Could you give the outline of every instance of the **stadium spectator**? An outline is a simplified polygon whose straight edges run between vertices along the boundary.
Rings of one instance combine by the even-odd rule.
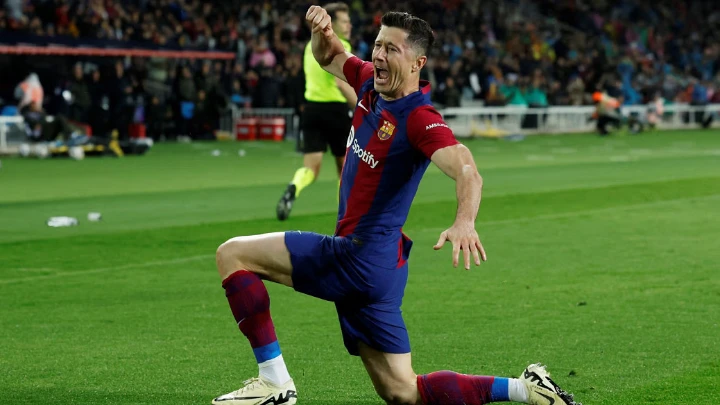
[[[176,116],[176,124],[180,134],[185,135],[189,134],[191,130],[191,121],[193,118],[196,98],[198,93],[196,87],[196,83],[188,66],[183,66],[181,72],[182,72],[177,84],[178,104],[178,112]]]
[[[164,123],[167,117],[167,107],[160,100],[159,96],[151,96],[149,105],[145,108],[145,120],[147,131],[147,135],[155,141],[160,139],[164,134]]]
[[[305,77],[302,68],[302,61],[299,56],[293,56],[286,61],[286,65],[287,75],[284,81],[283,97],[285,102],[285,107],[292,108],[299,114],[302,110],[305,99],[304,97],[305,87]]]
[[[102,80],[100,69],[93,69],[90,75],[89,81],[87,85],[90,99],[90,104],[88,117],[87,121],[82,121],[90,125],[94,134],[105,134],[108,128],[109,118],[108,107],[109,109],[109,100],[107,95],[106,88]]]
[[[69,90],[72,96],[72,103],[70,106],[68,117],[71,120],[83,123],[88,122],[91,103],[91,98],[90,91],[85,79],[82,64],[78,63],[74,66],[73,75],[69,85]]]
[[[491,2],[425,0],[392,2],[377,0],[347,0],[354,13],[352,23],[357,28],[349,40],[358,55],[367,59],[380,17],[390,6],[405,9],[428,20],[436,29],[438,43],[423,77],[433,83],[435,101],[440,102],[446,97],[443,90],[450,76],[460,96],[460,103],[482,103],[486,105],[526,105],[591,104],[591,93],[600,90],[619,99],[624,105],[649,103],[657,90],[667,102],[713,102],[720,84],[720,12],[712,0],[699,0],[688,4],[671,0],[659,0],[650,4],[637,0],[580,3],[545,0],[518,2],[514,0]],[[101,75],[111,114],[116,113],[124,95],[125,81],[131,83],[133,96],[150,100],[151,95],[145,88],[149,81],[167,89],[160,98],[173,106],[174,121],[181,122],[181,102],[194,101],[201,87],[213,105],[222,106],[223,94],[214,93],[207,84],[216,83],[226,96],[237,95],[232,103],[240,108],[283,105],[295,108],[303,103],[291,90],[298,81],[296,64],[287,61],[301,55],[310,33],[301,20],[305,3],[297,0],[271,0],[244,2],[237,8],[228,0],[180,2],[162,0],[10,1],[0,12],[1,41],[32,42],[51,36],[59,41],[104,40],[108,45],[157,48],[233,51],[236,60],[207,66],[187,61],[176,61],[189,69],[196,88],[186,83],[182,69],[175,72],[175,60],[161,69],[163,73],[154,77],[139,58],[126,66],[131,72]],[[78,60],[70,57],[59,62],[57,77],[40,74],[47,88],[56,88]],[[21,74],[36,70],[32,56],[21,62],[28,67]],[[3,76],[20,81],[19,73],[2,71]],[[690,78],[699,80],[697,94],[692,94]],[[12,89],[5,89],[0,97],[12,100]],[[82,117],[82,107],[75,105],[70,113]],[[77,78],[72,87],[83,87]],[[239,80],[240,90],[235,89],[234,80]],[[56,113],[48,102],[48,113]],[[537,81],[538,69],[543,80]],[[703,86],[707,97],[700,95]],[[452,103],[457,102],[453,89]]]
[[[195,100],[197,93],[197,83],[194,79],[190,67],[184,66],[182,69],[182,73],[178,83],[178,93],[181,101],[189,102],[193,102]]]
[[[254,46],[254,49],[250,56],[249,67],[260,69],[267,68],[273,68],[276,63],[276,55],[270,50],[267,38],[262,34],[257,40]]]
[[[200,89],[198,92],[192,118],[192,122],[191,126],[190,135],[192,139],[203,140],[213,139],[213,131],[214,107],[211,100],[208,99],[208,95],[204,89]]]
[[[252,105],[256,108],[273,108],[278,107],[282,87],[281,78],[276,76],[276,75],[271,67],[263,67],[259,69],[259,76],[257,80],[257,84],[254,87],[254,92],[252,98]]]
[[[461,94],[460,90],[455,84],[455,80],[452,76],[448,76],[445,81],[445,83],[441,86],[439,90],[438,101],[446,107],[459,107],[460,105]]]

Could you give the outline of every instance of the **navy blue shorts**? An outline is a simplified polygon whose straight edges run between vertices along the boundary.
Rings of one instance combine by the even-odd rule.
[[[358,238],[329,236],[314,233],[293,231],[285,233],[285,242],[289,251],[293,268],[292,277],[294,289],[305,294],[335,303],[345,346],[351,355],[358,355],[358,342],[362,342],[377,350],[388,353],[410,353],[409,336],[400,310],[408,275],[408,267],[406,262],[398,266],[398,248],[394,248],[394,257],[387,248],[388,243],[374,247],[372,243],[360,242]]]

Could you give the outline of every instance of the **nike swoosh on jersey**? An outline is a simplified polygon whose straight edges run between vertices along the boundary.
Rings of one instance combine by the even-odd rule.
[[[362,101],[361,99],[358,103],[358,106],[367,112],[369,112],[367,108],[366,107],[362,105]]]

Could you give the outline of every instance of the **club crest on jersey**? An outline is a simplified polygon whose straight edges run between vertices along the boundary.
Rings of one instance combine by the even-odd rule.
[[[378,136],[381,140],[386,140],[390,138],[393,134],[395,129],[395,125],[387,121],[384,121],[383,125],[381,127],[377,132]]]

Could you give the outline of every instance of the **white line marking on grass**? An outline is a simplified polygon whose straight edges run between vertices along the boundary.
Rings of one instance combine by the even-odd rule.
[[[538,145],[532,144],[521,144],[520,146],[519,144],[519,149],[528,151],[541,149],[540,148]]]
[[[691,148],[695,146],[696,146],[696,142],[692,141],[679,141],[677,142],[672,142],[671,145],[675,147],[685,148],[689,147]]]
[[[617,212],[620,211],[629,211],[668,204],[697,200],[704,200],[720,198],[720,193],[706,196],[681,198],[645,203],[633,204],[622,206],[604,208],[555,214],[548,214],[529,217],[500,220],[479,221],[478,227],[497,225],[501,225],[559,219],[579,217],[587,215],[593,215]],[[408,229],[408,232],[413,232],[436,231],[440,232],[446,230],[450,226],[441,228],[440,227],[422,228],[416,230]]]
[[[632,158],[628,156],[611,156],[610,159],[610,161],[615,162],[627,162],[632,160]]]
[[[549,155],[526,155],[526,160],[531,161],[553,161],[555,160],[555,156]]]
[[[56,271],[60,270],[56,268],[42,267],[40,268],[18,268],[10,269],[10,271],[25,272],[44,272],[52,271]]]
[[[719,198],[720,194],[715,194],[706,196],[682,198],[621,206],[556,214],[541,215],[529,217],[500,220],[480,221],[479,227],[487,226],[513,224],[518,223],[570,218],[622,211],[630,211],[650,207],[695,200],[705,200]],[[192,261],[205,260],[212,258],[215,255],[206,254],[174,259],[132,264],[102,268],[64,272],[47,275],[36,276],[4,280],[0,280],[1,285],[46,279],[59,278],[124,270],[166,265],[187,263]],[[435,231],[439,232],[444,231],[448,227],[428,227],[430,228],[407,229],[412,233],[418,232]]]
[[[187,263],[188,262],[202,260],[207,260],[214,257],[214,255],[206,254],[173,259],[155,261],[143,263],[135,263],[123,265],[101,268],[64,272],[46,275],[26,277],[13,279],[0,280],[0,285],[7,284],[45,279],[60,278],[82,275],[93,274],[139,268]]]
[[[688,157],[685,155],[698,155],[699,150],[697,149],[690,149],[684,148],[686,149],[674,148],[670,148],[665,150],[671,153],[671,154],[676,155],[679,157]]]
[[[573,148],[554,148],[550,151],[553,153],[560,154],[573,154],[577,153],[577,149]]]

